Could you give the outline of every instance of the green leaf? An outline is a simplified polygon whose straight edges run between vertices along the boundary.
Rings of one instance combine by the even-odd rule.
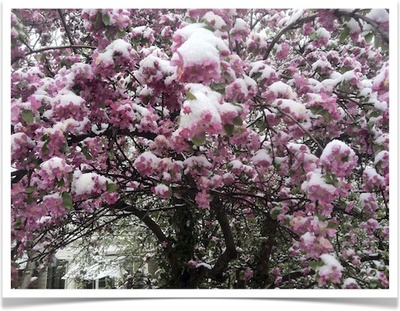
[[[321,115],[324,119],[327,122],[331,122],[333,119],[331,115],[328,110],[327,110],[320,106],[314,106],[309,108],[312,113],[317,115]]]
[[[65,185],[65,181],[62,177],[62,179],[58,181],[58,185],[59,187],[63,187]]]
[[[275,208],[271,209],[270,214],[272,219],[277,219],[282,210],[280,207],[273,207]]]
[[[196,100],[197,99],[191,92],[187,92],[186,94],[186,98],[189,100]]]
[[[30,194],[38,190],[37,189],[36,187],[28,187],[25,189],[25,193],[28,194]]]
[[[328,227],[330,229],[336,229],[337,228],[337,224],[331,221],[329,221],[328,224],[327,228]]]
[[[109,14],[103,14],[102,16],[102,20],[105,26],[111,25],[110,24],[111,19]]]
[[[262,132],[266,129],[267,125],[264,119],[258,119],[255,124],[258,129]]]
[[[207,23],[208,24],[203,27],[204,28],[213,32],[215,31],[215,29],[211,24]]]
[[[310,262],[309,260],[309,264],[308,262],[310,268],[315,271],[321,266],[321,263],[317,261],[313,260],[311,260]]]
[[[117,37],[117,38],[121,39],[126,35],[126,31],[124,30],[120,31],[118,31],[116,35]]]
[[[324,109],[323,107],[319,106],[311,106],[313,107],[309,107],[309,110],[314,114],[316,114],[320,115],[321,113]]]
[[[367,34],[366,33],[365,37],[364,37],[367,43],[370,43],[374,37],[374,34],[371,32]]]
[[[33,193],[27,193],[27,196],[26,203],[30,204],[34,202],[34,200],[32,194]]]
[[[30,110],[23,110],[21,113],[22,118],[26,123],[30,124],[34,122],[34,117],[35,117],[34,113]]]
[[[374,279],[373,279],[370,281],[369,288],[375,289],[374,288],[378,287],[379,283],[378,285],[378,280]]]
[[[114,149],[110,149],[108,154],[108,158],[111,160],[114,160],[115,158],[115,154]]]
[[[335,186],[338,184],[338,180],[337,179],[334,175],[327,173],[324,176],[323,174],[323,178],[326,182],[328,184]]]
[[[116,192],[117,188],[117,185],[114,183],[108,183],[107,181],[106,185],[108,193],[109,192]]]
[[[379,48],[382,47],[382,40],[380,36],[376,36],[374,40],[375,46],[375,48]]]
[[[368,117],[371,118],[377,118],[381,116],[383,114],[379,111],[371,111],[373,112],[369,113]]]
[[[47,154],[48,150],[49,150],[48,147],[48,145],[50,140],[49,138],[47,139],[46,140],[41,149],[42,149],[43,154]]]
[[[225,124],[223,127],[227,135],[231,136],[233,133],[234,129],[234,125],[232,124]]]
[[[339,42],[342,43],[348,38],[350,33],[350,29],[348,27],[344,27],[344,28],[341,32],[339,38]]]
[[[88,147],[87,146],[83,146],[81,149],[81,150],[83,154],[86,158],[86,159],[91,160],[93,159],[91,155],[88,150]]]
[[[201,134],[199,135],[195,135],[197,136],[193,137],[192,142],[197,146],[202,146],[205,142],[205,134]]]
[[[327,123],[331,122],[333,119],[331,115],[328,110],[326,110],[324,109],[321,114],[321,115]]]
[[[233,119],[234,125],[241,126],[243,124],[243,120],[239,117],[238,116]]]
[[[93,25],[95,29],[97,29],[101,28],[104,24],[102,21],[102,14],[99,10],[96,15],[95,21],[94,21]]]
[[[223,95],[225,95],[226,87],[226,83],[213,83],[212,85],[212,89],[218,92]]]
[[[317,37],[317,33],[316,32],[312,32],[314,33],[310,34],[309,38],[310,36],[310,40],[315,40]]]
[[[67,192],[63,192],[62,195],[62,203],[64,207],[68,210],[71,210],[73,207],[73,203],[71,195]]]
[[[19,217],[17,218],[16,219],[14,225],[14,229],[18,230],[20,227],[21,229],[22,221],[20,217]]]

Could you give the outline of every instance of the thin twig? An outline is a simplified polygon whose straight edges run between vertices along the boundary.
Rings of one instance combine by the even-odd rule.
[[[322,152],[324,149],[319,143],[312,135],[308,130],[304,128],[301,124],[290,115],[288,114],[278,107],[275,107],[280,113],[286,116],[292,120],[297,126],[313,140],[316,144],[320,150]]]
[[[66,46],[54,46],[46,47],[31,51],[25,54],[25,56],[26,56],[37,53],[43,52],[49,50],[65,49],[69,49],[70,48],[76,50],[74,49],[84,48],[91,49],[95,49],[97,48],[93,46],[83,45],[68,45]]]
[[[64,28],[69,41],[71,46],[75,46],[75,44],[68,27],[65,20],[63,13],[61,9],[56,10],[58,11],[60,18]],[[74,47],[72,48],[75,54],[78,54],[78,52]]]

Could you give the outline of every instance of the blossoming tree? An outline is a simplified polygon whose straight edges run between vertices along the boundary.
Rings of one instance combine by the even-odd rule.
[[[387,288],[389,273],[388,247],[389,221],[389,35],[389,13],[387,9],[319,10],[237,9],[169,9],[155,10],[133,9],[18,9],[11,12],[11,162],[12,275],[14,287],[28,287],[30,281],[18,274],[21,257],[27,258],[31,273],[44,267],[56,250],[78,239],[119,230],[117,223],[120,218],[133,218],[153,236],[155,257],[162,272],[155,285],[161,288]],[[139,238],[128,234],[130,240]]]

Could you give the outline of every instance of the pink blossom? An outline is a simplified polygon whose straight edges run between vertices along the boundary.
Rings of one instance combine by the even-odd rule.
[[[163,184],[159,184],[153,188],[153,192],[158,196],[165,199],[170,197],[171,193],[171,191],[169,187]]]
[[[340,177],[345,177],[351,174],[352,170],[357,164],[357,157],[354,151],[344,143],[338,140],[334,140],[327,144],[320,158],[323,165],[337,176]]]
[[[248,266],[245,270],[244,275],[244,279],[245,281],[249,281],[253,276],[253,270],[250,268]]]
[[[389,282],[387,277],[385,273],[383,272],[379,272],[378,280],[382,287],[385,288],[389,288]]]
[[[199,208],[205,209],[210,207],[210,203],[211,199],[210,195],[206,192],[205,191],[201,191],[197,193],[195,198],[197,205],[198,203]]]
[[[319,282],[319,286],[331,283],[340,283],[342,275],[343,267],[335,257],[331,255],[327,254],[324,254],[320,256],[320,257],[324,263],[324,265],[318,269]]]

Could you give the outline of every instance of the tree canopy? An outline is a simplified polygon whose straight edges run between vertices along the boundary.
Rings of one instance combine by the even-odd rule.
[[[75,241],[90,241],[92,236],[124,235],[129,242],[146,240],[153,245],[154,254],[161,272],[151,288],[250,288],[254,289],[389,288],[389,9],[14,9],[11,13],[11,221],[13,287],[22,288],[30,285],[18,272],[22,257],[37,269],[44,267],[57,250]]]

